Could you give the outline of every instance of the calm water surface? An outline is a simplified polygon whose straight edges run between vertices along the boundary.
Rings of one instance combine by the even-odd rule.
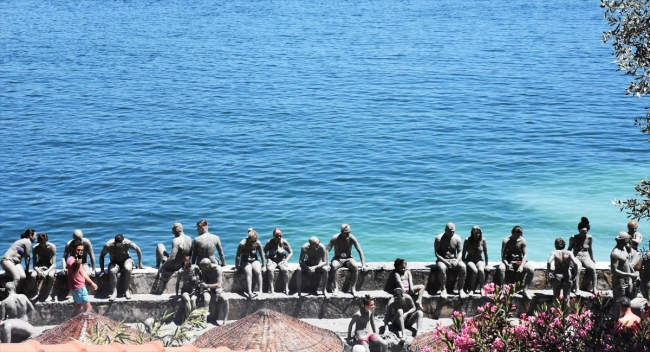
[[[155,243],[170,244],[172,222],[183,222],[189,235],[195,236],[194,224],[205,217],[224,243],[228,264],[233,264],[236,245],[250,226],[259,231],[264,243],[278,226],[296,250],[313,234],[325,242],[344,223],[350,223],[370,261],[392,261],[397,255],[411,261],[433,261],[433,238],[452,220],[461,236],[466,238],[472,225],[481,225],[488,240],[491,261],[498,260],[500,241],[516,223],[523,226],[533,260],[544,261],[553,247],[553,238],[572,236],[582,215],[590,218],[597,261],[607,261],[617,232],[625,229],[626,218],[610,201],[633,195],[633,184],[648,174],[648,142],[631,121],[644,113],[642,100],[623,95],[629,78],[616,71],[610,46],[600,42],[607,25],[595,1],[351,1],[60,1],[0,1],[0,251],[28,227],[47,233],[60,250],[75,228],[80,228],[100,252],[102,244],[119,232],[142,246],[146,265],[154,265]],[[650,236],[650,223],[642,222],[639,230]]]

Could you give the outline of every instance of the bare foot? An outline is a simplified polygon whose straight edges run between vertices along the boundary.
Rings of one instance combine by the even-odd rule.
[[[532,298],[532,297],[528,291],[527,290],[523,290],[522,292],[522,296],[529,300],[533,299]]]
[[[446,299],[447,299],[448,295],[446,290],[444,289],[443,289],[440,294],[440,297]]]
[[[117,295],[116,292],[114,292],[109,296],[108,300],[111,302],[115,300]]]
[[[330,298],[330,294],[325,290],[324,289],[323,294],[325,298],[325,299],[329,299]]]
[[[463,290],[461,289],[459,292],[459,296],[462,300],[463,299],[467,298],[467,293]]]
[[[125,293],[125,297],[128,301],[129,300],[132,298],[131,294],[129,290],[126,290]]]

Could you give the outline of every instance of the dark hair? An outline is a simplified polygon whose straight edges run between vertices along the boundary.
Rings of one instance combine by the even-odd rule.
[[[272,236],[274,236],[276,232],[277,231],[281,231],[281,229],[279,228],[274,228],[272,232]]]
[[[78,246],[84,246],[83,240],[79,239],[74,239],[70,244],[70,249],[74,252]]]
[[[30,229],[25,230],[25,232],[21,233],[21,238],[28,238],[34,235],[35,235],[35,230],[30,228]]]
[[[200,226],[208,226],[208,224],[207,220],[201,220],[195,225]]]
[[[629,298],[625,296],[621,296],[623,297],[618,298],[616,302],[621,306],[626,308],[630,308],[631,307],[631,303]]]
[[[38,234],[38,243],[40,243],[45,244],[49,239],[47,234],[45,233],[42,233]]]
[[[564,249],[566,245],[566,243],[564,239],[562,238],[557,238],[555,241],[555,248],[559,250],[560,249]]]
[[[470,239],[474,240],[473,239],[472,235],[476,232],[478,232],[479,236],[478,237],[478,241],[481,241],[482,239],[482,231],[479,226],[473,226],[471,230],[470,231]]]
[[[370,303],[374,301],[375,300],[371,298],[370,295],[366,294],[363,299],[362,302],[364,307],[368,306]]]
[[[588,231],[589,229],[590,231],[590,226],[589,221],[587,217],[583,217],[582,216],[581,221],[578,225],[578,230],[579,232],[581,228],[586,227]]]
[[[518,232],[522,234],[523,237],[523,228],[521,226],[517,225],[512,228],[511,233],[513,233]]]
[[[405,259],[399,258],[397,258],[394,262],[394,266],[395,270],[399,270],[402,266],[405,262],[406,263]]]
[[[114,239],[116,243],[122,243],[124,240],[124,236],[121,234],[117,234]]]

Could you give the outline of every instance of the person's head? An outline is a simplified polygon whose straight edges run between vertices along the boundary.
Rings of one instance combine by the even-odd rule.
[[[114,238],[114,245],[119,248],[120,247],[121,247],[124,241],[124,236],[121,234],[117,234]]]
[[[627,225],[628,231],[630,234],[634,234],[638,229],[638,222],[634,220],[630,220]]]
[[[622,312],[624,312],[631,308],[631,302],[629,298],[625,296],[621,296],[623,297],[618,298],[616,302],[617,302],[619,306],[619,310]]]
[[[474,226],[473,226],[470,232],[470,236],[473,240],[477,241],[481,241],[482,239],[482,231],[480,227],[476,225]]]
[[[207,220],[204,219],[197,222],[196,227],[197,225],[197,231],[199,235],[200,235],[208,231],[208,224]]]
[[[523,235],[523,229],[521,226],[517,225],[513,227],[511,231],[511,235],[515,237],[522,237]]]
[[[185,268],[189,268],[191,267],[191,263],[190,256],[185,256],[183,262],[183,267]]]
[[[12,293],[15,292],[16,286],[15,288],[15,284],[11,281],[10,281],[6,283],[5,287],[8,293]]]
[[[374,299],[371,298],[370,295],[365,295],[363,299],[362,300],[363,306],[366,311],[372,311],[375,307],[375,303]]]
[[[405,259],[399,258],[397,258],[394,262],[394,269],[399,272],[402,272],[406,270],[407,266]]]
[[[177,222],[172,225],[172,232],[175,236],[176,237],[180,236],[183,232],[183,227],[181,223]]]
[[[630,237],[628,233],[623,231],[622,231],[618,233],[618,234],[615,238],[618,247],[619,246],[626,246],[628,245],[630,241]]]
[[[47,234],[45,233],[42,233],[38,234],[38,240],[37,238],[38,243],[43,245],[47,243],[49,239]]]
[[[251,243],[255,243],[257,242],[259,237],[257,232],[252,228],[249,228],[248,230],[247,241]]]
[[[83,255],[85,250],[85,247],[83,241],[80,239],[74,239],[69,247],[73,249],[72,250],[74,255]]]
[[[320,243],[319,239],[315,236],[311,236],[309,239],[309,246],[312,250],[316,249],[319,245]]]
[[[587,217],[582,217],[580,222],[577,227],[578,227],[578,230],[581,235],[586,235],[587,233],[590,229],[590,225],[589,221]]]
[[[282,232],[279,228],[275,228],[272,233],[273,239],[277,242],[279,243],[281,241],[283,234],[282,236]]]
[[[35,230],[30,228],[31,229],[24,230],[26,231],[21,234],[21,238],[33,238],[35,235]]]
[[[565,248],[566,244],[564,239],[562,238],[557,238],[555,241],[555,246],[556,250],[562,250]]]
[[[451,222],[448,222],[445,227],[445,229],[444,234],[448,236],[453,236],[455,233],[455,224]]]
[[[79,239],[79,240],[83,239],[83,234],[81,230],[79,229],[75,229],[77,230],[74,230],[72,235],[73,237],[73,239]]]
[[[341,236],[345,238],[349,237],[351,233],[351,229],[349,225],[347,224],[342,224],[341,227],[340,232]]]
[[[212,263],[210,259],[208,258],[204,258],[199,262],[199,266],[202,271],[203,272],[205,272],[207,270],[208,270]]]
[[[403,288],[398,287],[393,290],[393,297],[394,297],[396,301],[401,302],[403,299],[404,292]]]

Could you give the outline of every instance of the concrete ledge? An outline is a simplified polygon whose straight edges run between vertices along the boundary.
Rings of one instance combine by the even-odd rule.
[[[158,276],[155,268],[134,269],[132,283],[130,289],[133,294],[175,294],[176,273],[164,273]],[[358,291],[392,290],[391,274],[393,269],[393,263],[367,263],[367,271],[360,271],[356,287]],[[437,279],[438,271],[435,263],[425,262],[409,262],[409,268],[413,276],[414,285],[424,284],[427,292],[433,294],[440,291],[440,286]],[[228,292],[240,292],[244,290],[242,282],[245,280],[242,274],[235,273],[232,265],[224,268],[224,289]],[[531,262],[535,269],[534,278],[530,289],[539,290],[547,290],[552,288],[545,278],[546,263]],[[598,280],[597,290],[611,290],[611,276],[609,272],[609,263],[601,262],[596,263]],[[62,301],[70,293],[66,275],[58,275],[56,279],[53,292]],[[303,292],[315,292],[320,282],[320,276],[316,274],[303,273]],[[99,297],[107,297],[109,293],[108,286],[108,276],[102,275],[93,279],[98,285],[97,293],[88,287],[90,293]],[[30,297],[35,297],[39,292],[42,286],[31,276],[27,281],[24,293]],[[350,284],[348,275],[348,269],[340,269],[338,275],[339,287],[348,292]],[[498,262],[491,262],[486,271],[486,283],[494,282]],[[295,270],[299,264],[288,264],[291,271],[290,289],[296,291],[296,275]],[[281,291],[283,287],[283,279],[276,269],[275,282],[276,291]],[[581,288],[585,289],[591,285],[590,280],[585,278],[583,269],[581,276]],[[264,292],[268,292],[268,276],[264,272],[263,277]],[[118,280],[118,294],[124,291],[122,280]],[[4,285],[7,279],[3,272],[0,276],[0,285]],[[456,274],[451,271],[448,275],[449,280],[456,280]],[[507,277],[506,281],[513,281],[512,277]],[[46,298],[41,294],[40,301]],[[5,297],[0,294],[0,299]]]

